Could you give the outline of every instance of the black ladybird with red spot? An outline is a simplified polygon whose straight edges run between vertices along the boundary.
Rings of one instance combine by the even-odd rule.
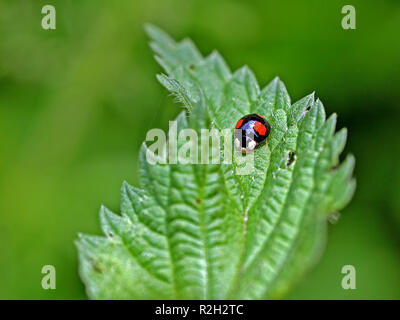
[[[269,124],[263,116],[259,114],[250,114],[241,118],[237,123],[235,127],[234,141],[235,147],[239,150],[244,154],[249,151],[253,151],[258,145],[264,142],[269,135],[271,130],[271,126]]]

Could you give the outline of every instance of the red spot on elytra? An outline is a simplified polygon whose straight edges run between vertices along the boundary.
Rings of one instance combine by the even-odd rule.
[[[236,129],[240,128],[241,124],[242,126],[243,120],[244,119],[240,119],[237,123],[235,129]]]
[[[260,122],[256,122],[254,125],[254,130],[259,134],[262,136],[264,136],[266,134],[266,130],[267,130],[266,126]]]

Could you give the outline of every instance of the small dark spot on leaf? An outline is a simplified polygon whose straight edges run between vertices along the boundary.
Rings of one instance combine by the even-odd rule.
[[[201,204],[202,203],[201,199],[195,199],[195,200],[197,204]]]
[[[306,115],[311,108],[312,107],[310,104],[309,106],[305,108],[301,115],[297,120],[298,121],[299,121],[306,116]]]
[[[289,168],[292,163],[296,160],[296,152],[293,150],[289,152],[288,155],[286,164],[286,168]]]
[[[341,215],[340,212],[336,212],[338,211],[331,213],[328,217],[328,222],[332,224],[336,224],[339,220]]]
[[[92,268],[94,272],[99,273],[104,273],[104,271],[98,263],[92,260],[88,260],[88,261]]]
[[[192,64],[190,64],[189,67],[190,70],[194,70],[195,68],[196,67]]]

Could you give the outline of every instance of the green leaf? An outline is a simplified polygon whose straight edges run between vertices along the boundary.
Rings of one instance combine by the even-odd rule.
[[[135,188],[124,182],[121,193],[121,215],[114,214],[103,206],[100,211],[103,237],[81,235],[77,242],[80,264],[80,274],[90,298],[97,299],[258,299],[282,297],[291,287],[317,260],[325,244],[327,220],[330,213],[341,209],[350,201],[355,189],[355,180],[351,177],[355,159],[350,155],[339,165],[339,156],[345,145],[346,131],[342,130],[335,134],[336,114],[326,120],[323,104],[311,94],[292,104],[284,84],[277,77],[261,91],[252,72],[246,66],[233,73],[216,51],[204,59],[190,40],[176,42],[162,31],[153,26],[146,27],[156,59],[166,71],[157,78],[186,108],[177,118],[178,130],[190,128],[200,133],[202,129],[232,129],[239,118],[250,113],[262,113],[272,125],[272,131],[266,142],[253,153],[255,170],[245,176],[238,173],[244,156],[233,153],[231,162],[218,164],[151,164],[146,161],[147,146],[143,143],[139,158],[140,188]],[[179,141],[178,148],[186,142]]]

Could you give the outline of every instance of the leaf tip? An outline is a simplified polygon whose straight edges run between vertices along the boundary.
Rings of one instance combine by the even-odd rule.
[[[146,33],[150,34],[152,32],[153,28],[156,28],[153,24],[149,23],[144,23],[143,28],[144,29]]]
[[[121,190],[122,193],[127,193],[127,190],[128,192],[130,186],[128,182],[125,179],[122,183]],[[142,145],[145,145],[144,141]]]
[[[355,156],[351,153],[347,155],[345,162],[347,161],[348,163],[347,167],[348,166],[351,172],[353,172],[355,166],[356,160]]]
[[[341,136],[341,140],[342,138],[345,142],[347,139],[348,131],[347,127],[343,127],[343,128],[339,130],[337,134]]]
[[[105,205],[103,204],[101,204],[100,207],[99,213],[102,214],[104,214],[107,209]]]
[[[156,78],[161,84],[165,86],[165,84],[168,80],[168,76],[163,73],[159,74],[156,74]]]
[[[149,38],[156,40],[157,38],[164,37],[170,38],[163,30],[153,24],[149,23],[145,23],[143,27],[145,31]]]

